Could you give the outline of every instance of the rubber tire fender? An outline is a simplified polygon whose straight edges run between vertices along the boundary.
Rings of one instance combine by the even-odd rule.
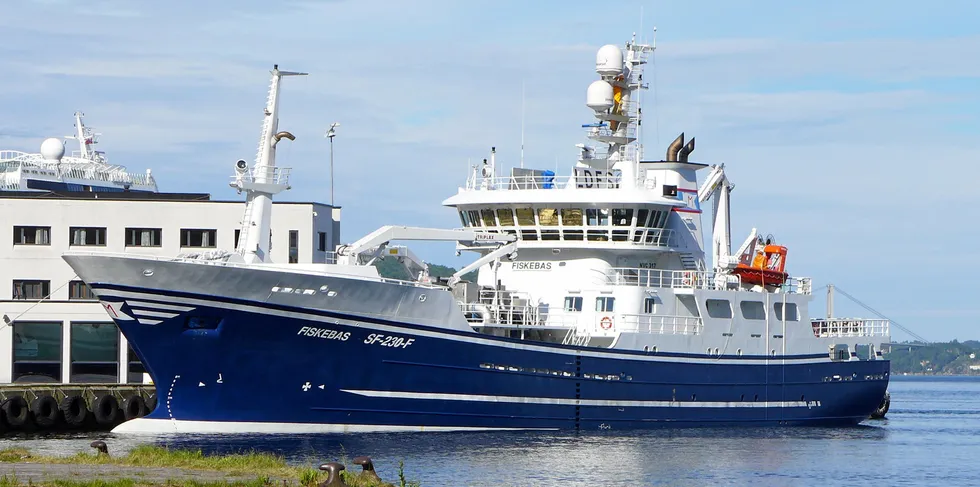
[[[59,408],[66,423],[72,426],[81,426],[85,423],[89,416],[89,411],[85,401],[80,395],[67,395],[60,403]]]
[[[97,422],[102,425],[110,425],[117,422],[120,413],[118,401],[111,393],[97,397],[92,404],[92,411]]]
[[[59,405],[56,399],[49,395],[40,395],[31,404],[31,410],[36,424],[44,428],[49,428],[56,425],[60,417]]]
[[[135,394],[124,399],[122,403],[122,410],[125,420],[130,420],[147,415],[147,408],[145,403],[141,396]]]
[[[145,402],[147,414],[151,413],[156,409],[158,402],[156,393],[151,393],[147,398]]]
[[[29,409],[27,401],[21,396],[15,396],[9,398],[3,403],[2,408],[8,424],[15,428],[20,428],[28,424],[29,420]]]

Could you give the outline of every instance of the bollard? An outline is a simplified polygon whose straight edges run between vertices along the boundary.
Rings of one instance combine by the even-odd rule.
[[[318,487],[348,487],[346,483],[342,480],[341,472],[345,469],[344,465],[337,462],[328,462],[320,466],[319,469],[327,472],[327,479],[318,485]]]
[[[89,446],[97,450],[99,455],[105,454],[104,455],[108,456],[108,452],[106,443],[101,440],[95,440]]]
[[[361,456],[353,458],[353,462],[354,464],[362,466],[362,472],[358,475],[365,477],[371,477],[380,481],[381,479],[377,474],[374,468],[372,460],[369,456]]]

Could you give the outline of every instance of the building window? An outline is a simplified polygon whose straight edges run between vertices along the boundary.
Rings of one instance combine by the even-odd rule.
[[[13,343],[13,363],[12,378],[14,382],[61,382],[62,338],[62,322],[14,322],[13,327],[14,336]]]
[[[240,229],[235,229],[234,232],[234,246],[237,250],[239,244],[241,231]]]
[[[127,383],[143,383],[143,374],[147,372],[140,358],[137,354],[134,348],[130,345],[128,345],[128,372]]]
[[[50,280],[13,280],[13,294],[12,299],[17,300],[39,300],[47,297],[50,293]]]
[[[125,245],[128,247],[158,247],[162,245],[162,229],[144,228],[125,228],[126,238]]]
[[[50,227],[28,226],[14,226],[13,241],[14,245],[50,245]]]
[[[80,280],[74,280],[69,282],[69,300],[93,300],[97,299],[87,284]]]
[[[290,230],[288,236],[289,250],[288,263],[298,263],[298,250],[299,230]]]
[[[318,232],[318,250],[322,252],[327,251],[327,236],[326,232]]]
[[[212,229],[181,229],[181,241],[181,247],[210,248],[216,248],[216,230]]]
[[[644,314],[655,314],[656,310],[656,298],[652,297],[646,297],[644,300]]]
[[[595,311],[600,312],[614,312],[614,304],[616,298],[612,297],[601,296],[596,298],[596,304]]]
[[[569,296],[565,298],[564,307],[564,311],[569,312],[582,312],[583,298],[579,296]]]
[[[102,227],[70,227],[70,240],[69,244],[73,246],[106,246],[106,228]]]
[[[117,327],[112,323],[71,323],[70,353],[70,383],[114,383],[118,381],[118,355],[119,335]]]

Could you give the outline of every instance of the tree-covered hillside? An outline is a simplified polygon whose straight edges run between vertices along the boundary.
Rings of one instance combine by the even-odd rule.
[[[940,375],[973,375],[980,374],[980,342],[973,340],[963,342],[953,341],[943,343],[934,343],[923,346],[903,346],[899,344],[893,345],[891,351],[886,356],[891,362],[891,373],[935,374]],[[972,370],[970,366],[977,367]]]
[[[410,277],[404,268],[394,259],[387,259],[383,258],[376,261],[375,265],[378,269],[379,274],[385,277],[395,279],[409,280]],[[429,265],[429,273],[431,277],[439,277],[448,278],[458,270],[454,268],[430,263]],[[469,281],[475,282],[477,273],[475,271],[465,274],[462,278]]]

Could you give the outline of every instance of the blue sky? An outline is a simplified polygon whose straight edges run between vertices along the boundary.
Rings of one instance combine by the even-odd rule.
[[[658,50],[645,78],[656,87],[644,94],[644,141],[649,157],[658,157],[681,130],[699,140],[692,160],[725,164],[734,185],[732,230],[736,246],[754,225],[789,247],[788,268],[793,275],[812,276],[819,287],[831,282],[930,340],[979,338],[980,308],[971,277],[980,271],[976,206],[980,203],[980,62],[980,5],[966,1],[923,2],[643,1],[608,3],[576,1],[289,1],[163,2],[34,0],[6,3],[0,10],[0,70],[0,147],[34,151],[44,137],[70,134],[73,111],[85,111],[111,161],[139,171],[151,167],[164,191],[210,192],[215,199],[239,198],[226,184],[235,159],[254,159],[270,66],[311,73],[284,81],[280,127],[298,136],[280,147],[278,164],[293,168],[294,188],[281,199],[329,201],[328,141],[321,136],[331,122],[342,122],[335,143],[336,202],[343,207],[342,238],[348,242],[382,225],[456,226],[456,213],[440,205],[464,180],[468,162],[480,161],[496,145],[500,165],[518,164],[521,134],[521,85],[526,85],[526,165],[568,171],[592,114],[584,105],[585,89],[594,78],[594,50],[606,43],[622,44],[634,31],[649,38],[657,25]],[[453,256],[451,243],[413,246],[425,260],[459,267],[470,260]],[[838,297],[839,314],[868,314]],[[824,309],[822,294],[813,301],[814,315]]]

